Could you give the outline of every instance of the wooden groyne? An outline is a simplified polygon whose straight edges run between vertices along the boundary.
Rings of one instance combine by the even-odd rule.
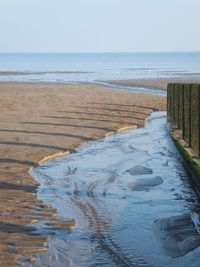
[[[167,108],[168,120],[170,123],[172,131],[171,135],[178,149],[181,154],[187,169],[193,180],[200,190],[200,84],[192,84],[170,83],[167,89]]]

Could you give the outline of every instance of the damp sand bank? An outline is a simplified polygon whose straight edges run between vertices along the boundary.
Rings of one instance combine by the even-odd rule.
[[[105,81],[106,84],[109,84],[115,86],[120,87],[120,86],[128,89],[131,90],[131,88],[146,88],[153,90],[153,92],[156,93],[154,90],[160,90],[164,91],[160,93],[165,94],[166,94],[167,86],[168,83],[200,83],[200,75],[196,76],[193,77],[192,74],[183,74],[181,78],[164,78],[166,79],[161,78],[143,79],[122,80],[115,81],[117,80],[115,80]]]

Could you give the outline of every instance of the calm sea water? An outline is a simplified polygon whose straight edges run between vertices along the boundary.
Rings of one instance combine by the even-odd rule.
[[[200,68],[200,53],[116,53],[83,54],[78,54],[0,54],[0,81],[18,81],[41,82],[70,82],[74,83],[79,82],[93,82],[105,80],[118,80],[144,78],[174,78],[172,77],[188,78],[189,74],[191,78],[195,79],[199,78]]]

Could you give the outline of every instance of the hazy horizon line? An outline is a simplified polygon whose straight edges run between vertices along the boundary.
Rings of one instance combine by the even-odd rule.
[[[53,51],[48,52],[46,51],[38,51],[31,52],[27,51],[23,52],[17,51],[8,52],[10,51],[5,52],[1,52],[0,50],[0,54],[132,54],[148,54],[153,53],[151,54],[168,53],[200,53],[200,49],[199,51],[191,51],[187,50],[189,51],[127,51],[129,52],[123,51],[117,51],[113,52],[105,51],[106,52],[98,51],[90,52],[86,51],[82,51],[78,52],[74,51],[69,52],[65,51],[61,52]]]

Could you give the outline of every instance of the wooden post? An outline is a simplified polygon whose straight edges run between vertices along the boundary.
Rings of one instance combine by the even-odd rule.
[[[184,87],[184,122],[183,135],[183,139],[187,142],[190,147],[191,145],[191,101],[190,86],[189,84],[185,84]]]
[[[192,136],[191,127],[191,123],[192,115],[191,117],[192,111],[192,106],[191,91],[191,84],[189,87],[189,145],[191,148],[191,134]]]
[[[179,97],[178,106],[178,129],[183,129],[183,115],[184,101],[183,103],[184,93],[183,84],[178,84],[178,99]]]
[[[198,135],[199,133],[198,138],[199,146],[198,147],[198,151],[199,151],[198,155],[200,158],[200,83],[198,86],[198,112],[197,110],[198,114]]]
[[[170,118],[171,106],[171,102],[169,101],[171,101],[170,97],[171,89],[171,84],[168,84],[167,87],[167,117],[169,122],[170,122]]]
[[[179,130],[180,128],[180,84],[177,84],[176,86],[177,94],[176,92],[177,96],[177,101],[176,101],[178,106],[177,109],[177,126]]]
[[[184,98],[185,97],[184,94],[185,96],[184,86],[183,84],[182,93],[182,138],[184,139],[185,124],[185,113]]]

